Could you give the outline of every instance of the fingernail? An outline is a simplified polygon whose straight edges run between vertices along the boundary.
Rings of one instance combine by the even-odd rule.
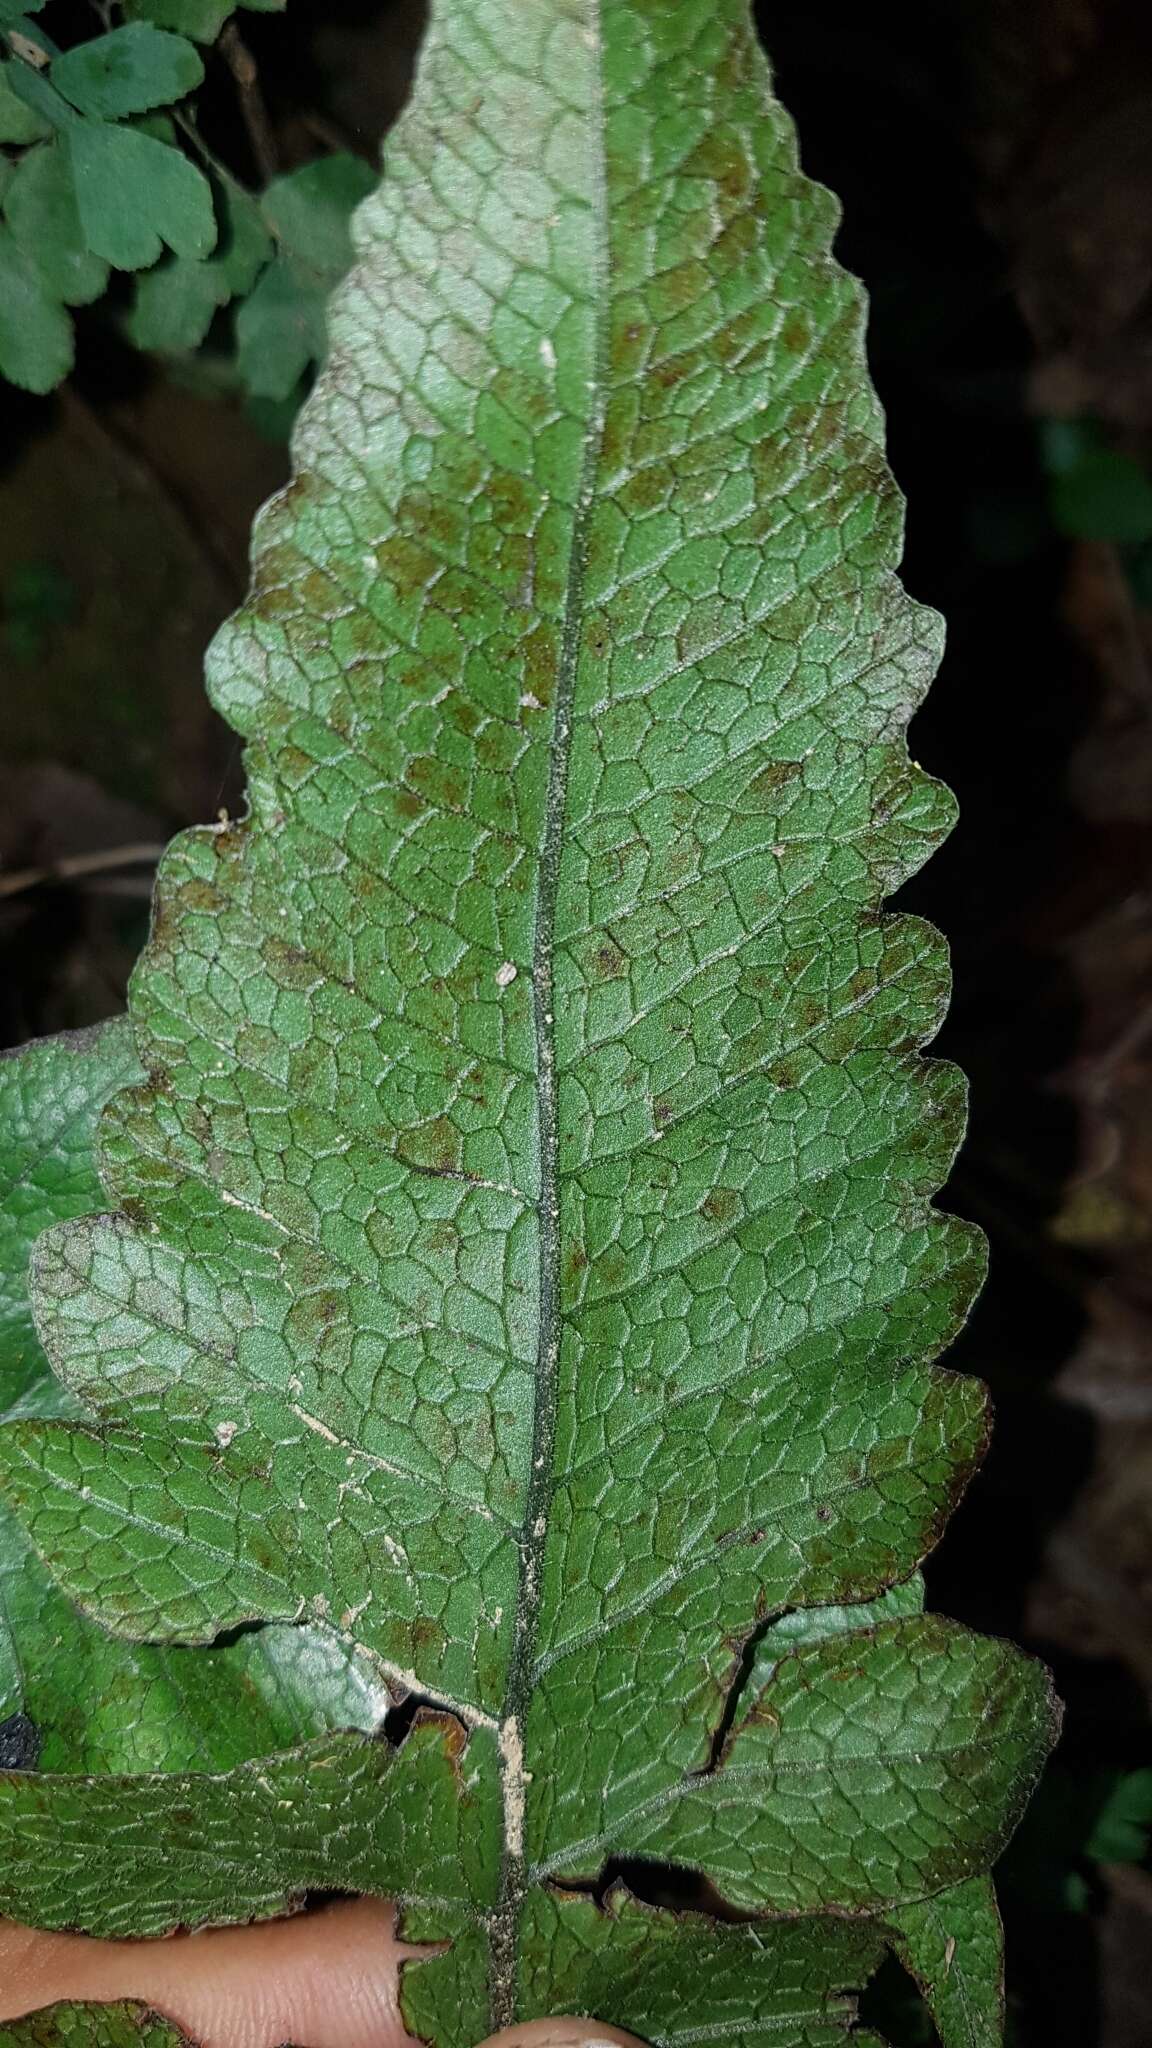
[[[558,2017],[519,2024],[500,2033],[479,2044],[479,2048],[646,2048],[638,2037],[595,2020],[578,2017]]]

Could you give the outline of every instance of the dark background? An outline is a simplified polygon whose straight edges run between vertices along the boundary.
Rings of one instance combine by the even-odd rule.
[[[957,995],[939,1047],[972,1077],[972,1130],[946,1199],[990,1234],[993,1277],[953,1362],[990,1380],[999,1417],[994,1449],[929,1569],[933,1602],[978,1627],[1015,1636],[1050,1661],[1069,1709],[1064,1741],[1001,1877],[1010,1942],[1010,2031],[1017,2048],[1146,2048],[1152,2037],[1152,1876],[1138,1844],[1099,1839],[1099,1816],[1147,1765],[1152,1645],[1152,11],[1137,0],[924,0],[916,7],[771,0],[757,10],[782,97],[798,121],[805,167],[842,196],[841,258],[870,288],[872,371],[888,413],[892,465],[909,501],[906,583],[947,615],[950,646],[937,684],[913,731],[913,752],[958,791],[961,826],[901,900],[939,922],[953,944]],[[287,455],[232,402],[135,356],[118,337],[115,301],[82,316],[77,377],[55,400],[29,400],[0,386],[0,652],[4,702],[0,789],[0,1044],[92,1020],[118,1009],[147,918],[147,862],[38,877],[25,872],[161,841],[176,827],[242,803],[236,747],[203,701],[199,662],[212,628],[241,595],[251,511],[285,476]],[[414,0],[292,0],[286,17],[244,16],[284,168],[333,145],[371,154],[405,92],[422,12]],[[203,116],[240,166],[246,144],[224,80],[210,69]],[[928,2038],[899,1982],[881,1986],[878,2018],[904,2042]]]

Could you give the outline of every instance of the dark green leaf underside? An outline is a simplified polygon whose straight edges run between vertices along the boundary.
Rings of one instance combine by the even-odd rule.
[[[43,1772],[216,1771],[337,1728],[375,1729],[388,1709],[389,1696],[370,1667],[327,1631],[268,1629],[202,1653],[125,1643],[81,1616],[53,1584],[13,1518],[0,1509],[0,1736],[13,1731],[3,1762],[32,1762]],[[49,1223],[93,1210],[102,1201],[93,1152],[97,1116],[109,1095],[140,1074],[126,1025],[118,1023],[31,1046],[0,1061],[0,1417],[75,1414],[78,1404],[51,1378],[32,1322],[27,1283],[28,1256],[35,1238]]]
[[[186,2038],[177,2027],[136,2005],[95,2006],[59,2005],[13,2024],[0,2024],[0,2048],[189,2048]]]

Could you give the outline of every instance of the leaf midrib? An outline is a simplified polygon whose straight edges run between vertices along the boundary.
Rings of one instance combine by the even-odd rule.
[[[539,1162],[539,1328],[532,1435],[521,1538],[517,1602],[500,1730],[512,1732],[514,1744],[501,1743],[504,1834],[496,1908],[491,1921],[490,2022],[494,2032],[512,2024],[516,2015],[518,1934],[528,1883],[523,1837],[523,1738],[535,1677],[534,1669],[554,1468],[559,1356],[562,1338],[559,1144],[553,999],[556,916],[572,737],[572,720],[583,629],[585,548],[602,450],[607,384],[605,371],[609,262],[604,117],[603,28],[600,0],[595,0],[591,27],[593,55],[590,116],[591,303],[593,340],[582,458],[573,515],[560,640],[531,970],[536,1069]]]

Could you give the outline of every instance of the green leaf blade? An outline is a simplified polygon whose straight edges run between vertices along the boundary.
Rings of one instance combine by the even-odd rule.
[[[41,394],[51,390],[71,369],[74,350],[72,324],[58,297],[53,293],[8,228],[0,227],[0,373],[18,387]]]
[[[89,251],[118,269],[131,270],[146,268],[158,260],[166,244],[176,255],[195,260],[209,254],[217,240],[210,188],[202,172],[173,147],[140,130],[80,118],[64,132],[63,142],[70,158],[81,224]]]
[[[125,0],[124,11],[128,18],[146,20],[161,28],[173,30],[204,43],[214,43],[225,23],[236,10],[235,0]],[[282,10],[286,0],[243,0],[249,11],[273,12]]]
[[[392,1700],[374,1672],[327,1631],[265,1629],[197,1656],[148,1646],[127,1647],[84,1620],[52,1584],[7,1510],[0,1510],[0,1759],[9,1767],[51,1773],[61,1813],[74,1792],[65,1774],[225,1770],[248,1759],[344,1728],[372,1732],[382,1723]],[[83,1415],[83,1410],[51,1376],[31,1316],[28,1288],[29,1250],[47,1222],[95,1210],[104,1198],[95,1168],[95,1133],[100,1111],[110,1095],[140,1074],[127,1023],[117,1022],[41,1042],[0,1058],[0,1347],[0,1412],[8,1420]]]
[[[11,82],[14,65],[13,60],[0,60],[0,143],[11,145],[23,145],[43,138],[52,132],[50,124],[15,92]]]
[[[182,37],[143,23],[130,23],[72,47],[53,61],[50,74],[53,84],[80,113],[98,119],[114,119],[171,104],[195,89],[203,80],[203,64],[193,46]]]
[[[5,211],[12,233],[49,292],[68,305],[89,304],[101,295],[108,282],[108,265],[90,252],[81,225],[76,195],[64,145],[56,141],[28,151],[17,166],[5,199]]]
[[[173,355],[198,347],[206,335],[215,314],[230,296],[228,283],[211,259],[202,260],[174,257],[143,273],[138,280],[134,301],[126,322],[129,336],[136,347]]]
[[[376,188],[377,176],[370,165],[349,153],[336,153],[275,179],[261,197],[261,210],[268,227],[280,243],[290,263],[303,280],[329,290],[344,276],[353,255],[349,225],[352,210]]]
[[[28,1258],[34,1241],[49,1224],[99,1208],[103,1198],[94,1159],[95,1124],[104,1102],[140,1072],[126,1021],[46,1041],[0,1058],[0,1182],[5,1194],[0,1209],[0,1408],[7,1410],[47,1368],[32,1319],[27,1282]]]
[[[156,1935],[219,1920],[221,1889],[228,1893],[228,1917],[246,1923],[295,1909],[306,1891],[323,1887],[337,1841],[352,1889],[388,1894],[401,1884],[419,1844],[431,1896],[483,1906],[491,1889],[495,1842],[480,1856],[485,1830],[461,1803],[456,1765],[463,1730],[443,1715],[420,1719],[400,1750],[361,1736],[334,1736],[244,1765],[229,1774],[119,1778],[107,1775],[53,1782],[34,1772],[0,1772],[0,1824],[4,1828],[5,1860],[0,1872],[0,1910],[56,1928],[79,1923],[99,1936]],[[61,1869],[73,1877],[82,1869],[84,1881],[68,1907],[62,1903]],[[488,1801],[487,1833],[498,1819],[494,1801]],[[471,1820],[470,1840],[460,1841],[463,1813]]]
[[[26,2018],[0,2027],[0,2048],[191,2048],[185,2035],[173,2024],[137,2005],[96,2006],[58,2005]]]
[[[250,294],[273,249],[255,202],[228,178],[219,177],[214,190],[221,235],[213,254],[203,259],[169,256],[139,277],[126,324],[135,346],[170,355],[193,350],[204,340],[216,312],[232,298]]]
[[[202,1643],[241,1619],[338,1621],[393,1683],[433,1695],[473,1730],[482,1812],[461,1825],[496,1885],[493,1913],[427,1905],[420,1846],[406,1931],[455,1946],[410,1979],[446,2041],[540,2008],[543,1879],[597,1883],[614,1853],[685,1861],[761,1913],[876,1911],[985,1868],[1053,1731],[1044,1681],[1006,1650],[915,1616],[778,1655],[761,1689],[795,1759],[835,1752],[824,1790],[793,1806],[747,1714],[750,1651],[784,1608],[877,1601],[916,1570],[982,1451],[983,1391],[938,1367],[983,1271],[979,1235],[931,1209],[963,1130],[963,1092],[952,1070],[919,1058],[946,1001],[947,967],[935,936],[879,907],[950,829],[951,798],[909,761],[902,732],[932,673],[940,632],[894,579],[902,526],[863,364],[859,295],[829,258],[834,206],[801,178],[741,1],[441,0],[384,188],[356,218],[357,268],[331,309],[331,358],[295,434],[297,480],[258,523],[252,597],[213,648],[212,696],[248,744],[250,814],[241,825],[184,835],[162,865],[153,938],[133,987],[133,1018],[148,1079],[108,1113],[102,1171],[122,1214],[52,1235],[37,1252],[38,1313],[55,1369],[99,1419],[86,1430],[26,1422],[0,1435],[5,1485],[64,1588],[118,1635]],[[869,1831],[853,1861],[839,1741],[850,1699],[892,1740],[869,1754]],[[941,1750],[912,1765],[892,1748],[906,1702]],[[493,1795],[503,1808],[498,1857],[479,1838]],[[1012,1739],[981,1745],[995,1707]]]
[[[287,398],[309,366],[323,356],[327,342],[324,293],[319,289],[301,283],[282,259],[270,263],[236,313],[237,361],[242,380],[253,397],[281,400]]]
[[[399,851],[402,869],[382,892],[383,931],[390,913],[409,903],[428,919],[430,952],[414,964],[413,1025],[401,1023],[389,1035],[411,1037],[414,1058],[426,1064],[429,1109],[423,1110],[416,1090],[398,1096],[392,1106],[396,1190],[429,1211],[428,1227],[433,1228],[433,1207],[451,1208],[456,1235],[462,1226],[480,1245],[510,1240],[527,1247],[538,1228],[531,1206],[540,1198],[539,1105],[531,1076],[539,1058],[540,1015],[531,997],[537,904],[519,882],[525,863],[516,837],[505,828],[510,793],[523,807],[524,828],[542,832],[549,768],[548,721],[540,716],[540,704],[511,703],[513,714],[503,729],[487,710],[481,713],[490,731],[486,751],[494,750],[491,766],[485,758],[476,764],[474,815],[463,830],[456,825],[451,768],[435,761],[439,733],[449,760],[453,751],[468,758],[467,735],[455,738],[454,715],[436,709],[422,715],[420,753],[396,758],[397,796],[391,815],[346,811],[343,828],[350,872],[372,878],[392,854]],[[569,832],[573,851],[567,857],[564,886],[574,905],[583,903],[591,879],[602,897],[597,951],[571,940],[572,916],[564,909],[564,923],[554,924],[557,960],[567,979],[557,992],[558,1044],[554,1056],[570,1107],[557,1107],[567,1153],[573,1154],[564,1195],[569,1211],[564,1231],[575,1255],[586,1237],[584,1222],[605,1199],[618,1207],[625,1202],[626,1229],[634,1237],[640,1222],[627,1186],[639,1166],[642,1176],[636,1194],[658,1204],[661,1177],[676,1184],[676,1202],[688,1212],[676,1230],[667,1229],[660,1264],[694,1253],[703,1274],[714,1245],[726,1260],[739,1245],[732,1244],[743,1215],[754,1232],[764,1197],[753,1191],[751,1213],[738,1187],[708,1211],[712,1183],[698,1182],[691,1157],[710,1107],[698,1092],[716,1083],[697,1062],[697,1095],[681,1096],[667,1103],[674,1061],[684,1062],[685,1048],[677,1029],[711,969],[659,965],[644,930],[643,903],[635,901],[635,881],[617,883],[616,856],[598,854],[591,876],[582,846],[583,816],[594,787],[603,779],[599,754],[617,748],[613,735],[617,717],[627,716],[631,697],[626,688],[618,708],[608,705],[606,726],[581,728],[589,733],[590,748],[573,765],[588,789],[570,798]],[[808,1116],[813,1149],[812,1167],[818,1174],[836,1174],[835,1141],[826,1134],[828,1122],[850,1107],[867,1074],[885,1075],[884,1085],[891,1092],[893,1126],[889,1133],[878,1110],[878,1137],[891,1149],[894,1195],[899,1205],[916,1184],[926,1187],[942,1176],[959,1127],[959,1106],[953,1081],[942,1073],[939,1082],[896,1061],[892,1069],[884,1069],[885,1049],[909,1037],[909,1019],[888,990],[908,973],[920,938],[916,927],[882,945],[854,935],[858,915],[850,888],[842,898],[818,873],[824,858],[816,858],[816,880],[788,885],[811,902],[810,927],[801,921],[795,938],[808,940],[803,973],[814,981],[831,953],[838,974],[857,978],[848,1009],[821,1010],[817,1025],[772,1003],[772,973],[781,971],[773,915],[772,853],[781,826],[780,803],[790,812],[803,778],[802,764],[785,762],[782,800],[771,794],[752,810],[751,841],[737,856],[736,869],[766,892],[746,958],[732,954],[732,967],[719,969],[729,1005],[745,1000],[752,1029],[732,1043],[727,1068],[721,1071],[720,1086],[742,1091],[735,1108],[741,1122],[762,1114],[769,1102],[779,1103],[780,1124],[790,1131]],[[144,1018],[149,1061],[164,1062],[166,1054],[180,1052],[172,1078],[175,1093],[158,1118],[154,1091],[120,1111],[130,1128],[122,1141],[113,1133],[109,1145],[125,1161],[119,1192],[131,1201],[145,1195],[155,1205],[166,1201],[165,1181],[170,1177],[161,1161],[151,1163],[141,1176],[141,1147],[162,1155],[177,1139],[183,1111],[178,1097],[186,1085],[198,1090],[197,1068],[187,1060],[189,975],[202,945],[217,963],[197,1010],[211,1035],[228,1034],[229,1024],[216,996],[250,944],[256,896],[276,905],[275,947],[284,955],[281,966],[270,956],[258,999],[285,1017],[293,1010],[306,1027],[309,1007],[304,991],[315,974],[320,988],[331,979],[334,999],[343,1006],[348,1029],[353,1031],[366,1000],[405,1003],[404,981],[383,957],[377,967],[373,959],[378,911],[367,924],[346,881],[337,877],[324,884],[319,913],[313,907],[313,884],[303,891],[294,883],[285,856],[312,844],[320,854],[325,829],[320,815],[312,817],[311,786],[323,787],[323,777],[310,772],[298,789],[256,791],[256,801],[284,808],[284,825],[278,834],[268,831],[189,838],[171,858],[163,892],[173,906],[200,895],[212,910],[198,923],[165,918],[170,931],[180,921],[181,953],[158,946],[147,969],[152,1015]],[[468,399],[469,386],[458,383],[458,401],[472,420],[473,437],[466,451],[450,433],[441,436],[440,458],[447,472],[433,493],[425,482],[409,497],[400,479],[381,478],[380,487],[399,504],[400,524],[369,566],[357,556],[331,563],[341,577],[368,592],[372,588],[369,617],[381,614],[379,633],[382,647],[394,646],[394,657],[401,665],[422,602],[422,583],[417,581],[410,601],[402,578],[408,568],[440,582],[442,560],[451,559],[451,543],[439,542],[433,549],[421,535],[426,508],[448,523],[463,516],[457,503],[466,466],[492,465],[493,487],[511,498],[519,493],[519,516],[531,498],[531,490],[516,474],[527,460],[527,436],[520,434],[511,400],[528,416],[537,388],[542,395],[560,379],[558,344],[557,367],[553,373],[540,343],[550,338],[530,334],[521,316],[497,324],[492,388]],[[595,559],[594,535],[577,531],[583,470],[588,457],[587,379],[571,378],[580,417],[542,424],[533,458],[550,478],[536,549],[532,609],[517,606],[522,548],[511,532],[503,543],[507,561],[490,572],[508,585],[502,606],[496,605],[482,565],[490,550],[486,534],[479,536],[476,562],[456,572],[461,598],[473,611],[471,637],[481,645],[485,672],[496,674],[506,659],[510,678],[518,671],[526,684],[533,679],[525,664],[535,663],[541,679],[551,650],[551,660],[561,662],[570,603],[568,571],[574,545]],[[248,1226],[266,1245],[252,1244],[257,1266],[281,1234],[303,1239],[302,1257],[308,1246],[320,1247],[324,1214],[300,1201],[282,1175],[282,1146],[224,1168],[223,1186],[237,1217],[254,1219]],[[249,732],[256,733],[247,703],[248,674],[294,660],[291,618],[285,627],[277,623],[276,589],[257,599],[256,608],[220,641],[212,673],[217,701]],[[486,1343],[509,1369],[520,1372],[527,1391],[540,1340],[539,1314],[534,1323],[525,1300],[520,1328],[507,1328],[509,1305],[494,1301],[491,1307],[469,1290],[457,1291],[444,1311],[443,1339]],[[942,1343],[956,1326],[960,1299],[971,1287],[976,1256],[968,1233],[944,1222],[926,1229],[923,1282],[916,1276],[905,1316],[896,1316],[893,1353],[906,1345],[905,1322],[932,1312],[935,1304],[922,1299],[922,1288],[936,1286],[955,1263],[955,1283],[943,1289],[936,1343]],[[600,1059],[600,1016],[607,1016],[606,1003],[623,1001],[628,1012],[640,1011],[653,1053],[636,1052],[639,1122],[624,1118],[614,1098],[590,1121],[583,1106],[595,1099],[599,1107],[605,1084]],[[575,363],[583,349],[588,369],[595,367],[594,310],[588,302],[592,225],[587,198],[575,191],[567,200],[571,220],[560,280],[572,300],[567,317],[558,329]],[[313,657],[306,686],[311,702],[275,706],[279,747],[291,742],[303,762],[322,743],[322,725],[336,703],[348,696],[338,667]],[[879,772],[886,804],[919,805],[933,786],[901,763],[897,751],[868,745],[855,759],[865,768],[860,790],[850,800],[864,816],[873,794],[869,777]],[[409,800],[425,816],[430,856],[440,838],[461,842],[453,856],[462,874],[462,931],[443,915],[443,888],[434,860],[421,862],[418,839],[415,853],[404,852]],[[613,1257],[603,1252],[590,1283],[579,1266],[569,1287],[574,1326],[594,1331],[611,1315],[618,1290],[612,1279]],[[710,864],[702,846],[676,895],[686,934],[697,904],[713,900],[730,858],[723,839],[712,849]],[[334,1189],[345,1183],[350,1196],[361,1181],[380,1185],[382,1144],[368,1130],[353,1131],[343,1165],[329,1174]],[[596,648],[608,629],[596,606],[596,589],[586,581],[581,592],[583,663],[587,691],[598,694],[603,684],[602,662]],[[683,732],[675,720],[655,722],[647,771],[657,782],[681,779]],[[803,1197],[803,1173],[791,1189],[786,1171],[778,1191],[772,1187],[772,1172],[756,1159],[755,1140],[741,1175],[760,1171],[766,1193],[777,1205],[764,1212],[778,1231]],[[518,230],[526,263],[547,247],[551,233],[544,213],[545,191],[522,199]],[[274,1047],[274,1036],[266,1038],[279,1073],[262,1084],[269,1089],[268,1113],[285,1117],[294,1088],[291,1038]],[[680,1307],[671,1321],[661,1322],[658,1298],[651,1309],[642,1309],[644,1284],[657,1296],[663,1284],[659,1265],[649,1280],[643,1265],[631,1279],[634,1300],[647,1323],[654,1314],[665,1343],[681,1344],[686,1333]],[[429,967],[435,975],[439,956],[464,943],[466,968],[456,973],[459,990],[467,992],[468,1012],[455,990],[422,998],[419,984]],[[434,1096],[469,1073],[492,1107],[473,1116],[465,1105],[457,1117],[460,1128],[444,1116]],[[660,860],[675,860],[678,848],[666,825],[657,830],[658,811],[670,799],[645,796],[637,822],[643,829],[638,844],[657,848]],[[731,832],[749,837],[733,793],[717,782],[717,770],[703,779],[702,816],[712,804]],[[163,1254],[163,1287],[172,1294],[173,1311],[191,1282],[187,1254],[175,1244]],[[598,954],[612,946],[607,926],[613,926],[630,946],[635,931],[635,957],[631,975],[606,974]],[[649,1396],[636,1395],[626,1408],[630,1431],[647,1404],[654,1424],[662,1408],[673,1352],[655,1379]],[[117,1267],[134,1256],[131,1231],[92,1238],[86,1256],[106,1258]],[[726,393],[715,427],[708,426],[704,444],[714,465],[726,459],[726,415],[741,403],[737,392]],[[313,545],[323,554],[332,552],[318,526],[313,540],[286,534],[280,547],[285,566],[298,565],[297,575]],[[307,463],[310,436],[313,443],[340,429],[337,418],[326,421],[327,399],[303,425],[302,452]],[[846,871],[857,877],[859,901],[866,900],[869,871],[856,850],[854,825],[848,825]],[[353,966],[354,990],[338,996],[335,975],[346,971],[349,941],[340,934],[359,935],[363,967]],[[779,709],[770,693],[761,710],[750,710],[745,740],[755,746],[757,728],[779,725]],[[617,462],[607,421],[611,462],[605,472],[604,532],[613,531],[620,517],[610,477]],[[211,1205],[211,1187],[175,1172],[178,1202]],[[849,1066],[843,1079],[822,1048],[830,1037],[851,1053],[857,1045],[860,1081]],[[808,861],[809,833],[825,806],[815,792],[802,798],[811,820],[800,830],[795,852]],[[217,1370],[184,1360],[176,1367],[185,1379],[201,1375],[200,1398],[209,1399]],[[583,1162],[575,1147],[590,1144],[589,1168],[593,1173],[603,1165],[609,1173],[605,1197],[578,1172]],[[733,631],[742,623],[751,654],[759,628],[755,617],[749,625],[741,601],[720,599],[729,608]],[[660,600],[690,621],[699,618],[697,600],[682,596],[674,583]],[[91,1304],[94,1364],[105,1379],[106,1332],[97,1336],[101,1326],[98,1304]],[[944,988],[938,971],[928,981],[922,1012],[925,1024],[938,1013]],[[645,659],[658,676],[669,659],[677,668],[682,657],[657,638]],[[870,716],[885,730],[891,718],[888,670],[881,670],[880,698]],[[918,1103],[932,1134],[934,1150],[922,1158],[913,1149]],[[906,1277],[905,1267],[880,1270],[879,1296],[887,1299]],[[340,490],[355,508],[364,487],[345,461]],[[344,1232],[367,1281],[372,1273],[371,1247],[355,1243],[355,1232]],[[243,1116],[243,1068],[220,1084]],[[871,1356],[882,1320],[862,1303],[868,1327],[859,1333]],[[71,1366],[60,1355],[58,1363],[73,1374],[77,1372],[80,1329],[75,1315],[70,1318]],[[830,1284],[825,1296],[832,1325],[828,1356],[836,1355],[839,1309]],[[354,1125],[369,1114],[369,1097],[347,1094],[347,1112]],[[552,121],[551,107],[540,107],[540,135],[529,124],[533,148],[548,141]],[[803,1086],[806,1075],[816,1076],[827,1099],[810,1111]],[[518,1427],[506,1447],[523,1474],[527,1446]],[[890,830],[883,827],[876,852],[883,878],[888,879]],[[431,1478],[432,1464],[414,1445],[407,1446],[418,1479]],[[703,702],[734,688],[727,676],[699,686]],[[576,1408],[560,1420],[574,1443],[586,1426]],[[644,578],[628,573],[620,603],[636,603]],[[800,1336],[820,1342],[798,1303],[791,1322]],[[587,59],[560,39],[564,60],[582,77]],[[310,1407],[306,1381],[295,1404],[331,1431],[323,1412]],[[573,1394],[595,1408],[598,1398],[594,1379],[573,1387]],[[423,1346],[436,1343],[438,1327],[429,1313],[417,1341]],[[462,864],[486,846],[482,870],[474,882]],[[477,176],[466,189],[482,210],[488,202],[483,183]],[[313,580],[335,599],[339,585],[329,569]],[[432,1261],[448,1282],[455,1255],[448,1250]],[[746,776],[764,783],[763,761],[749,753]],[[715,1144],[731,1150],[733,1139],[727,1121],[716,1126]],[[386,212],[374,232],[383,247],[394,228]],[[262,544],[269,558],[276,552],[277,537],[266,522]],[[607,1040],[628,1047],[628,1016]],[[819,579],[824,542],[815,545],[810,574]],[[359,720],[364,745],[370,745],[371,706]],[[299,1445],[308,1442],[309,1422],[289,1426]],[[592,163],[586,139],[580,171],[591,179]],[[523,762],[518,782],[499,772],[504,752],[506,772]],[[322,1431],[308,1449],[319,1459],[325,1455]],[[710,526],[714,515],[702,505],[691,516]],[[755,1273],[764,1255],[753,1245],[747,1255]],[[683,433],[673,412],[665,422],[665,432]],[[663,997],[661,978],[675,980],[675,995]],[[623,618],[619,627],[621,650],[628,648],[628,630]],[[658,1165],[655,1147],[663,1140],[668,1166]],[[621,417],[631,409],[632,397],[621,392]],[[454,1040],[447,1059],[437,1050],[446,1037]],[[701,753],[719,758],[716,747],[701,740]],[[739,996],[735,976],[743,974],[748,995]],[[166,1351],[161,1369],[166,1374],[176,1362]],[[873,419],[873,401],[865,399],[861,414]],[[724,1371],[723,1355],[716,1347],[714,1371]],[[109,1286],[139,1283],[125,1273]],[[754,390],[764,374],[763,359],[756,364]],[[480,1049],[485,1041],[499,1045],[498,1056]],[[610,1451],[611,1431],[599,1438],[602,1451]],[[345,1246],[334,1243],[334,1273]],[[394,229],[403,244],[405,225],[398,217]],[[867,1230],[860,1232],[860,1256],[866,1254]],[[532,642],[526,656],[523,635],[532,627]],[[654,897],[662,898],[658,877],[651,878]],[[940,1099],[931,1103],[924,1091],[936,1089]],[[667,943],[685,947],[673,930]],[[466,1489],[465,1479],[455,1476],[451,1485]],[[454,658],[449,651],[444,666],[452,673]],[[684,1117],[685,1137],[672,1118]],[[372,516],[370,500],[362,504],[365,518]],[[138,1357],[141,1332],[131,1338]],[[904,861],[907,867],[919,856],[915,849]],[[342,1089],[339,1063],[332,1079]],[[796,286],[806,282],[806,273],[797,271]],[[771,353],[771,333],[760,342]],[[720,927],[720,945],[732,943]],[[330,458],[316,445],[316,460]],[[280,1399],[290,1415],[294,1401]],[[853,710],[854,721],[870,714]],[[516,887],[505,886],[509,877],[517,877]],[[728,1041],[717,1044],[719,1060]],[[897,618],[907,613],[901,598]],[[493,1515],[494,1504],[478,1500]],[[410,180],[398,179],[402,194]],[[386,1180],[394,1168],[384,1162]]]
[[[204,43],[215,42],[224,24],[235,10],[234,0],[125,0],[124,13],[130,21],[146,21],[160,29],[174,31]]]
[[[524,2010],[544,2019],[556,2010],[595,2013],[610,2010],[621,2016],[617,2022],[651,2041],[670,2038],[669,2011],[676,2013],[675,2030],[703,2043],[730,2041],[734,2032],[752,2048],[838,2048],[859,2038],[854,2027],[856,2001],[844,1987],[867,1982],[880,1960],[876,1930],[865,1922],[835,1922],[826,1918],[737,1926],[694,1915],[685,1923],[640,1904],[620,1886],[601,1909],[586,1898],[560,1892],[541,1894],[533,1907],[535,1923],[530,1949],[537,1962],[525,1986]]]
[[[868,1912],[938,1891],[993,1861],[1019,1818],[1038,1765],[1056,1734],[1050,1683],[1041,1667],[1012,1649],[934,1617],[923,1616],[801,1647],[779,1662],[765,1688],[751,1696],[714,1769],[623,1813],[598,1837],[543,1862],[549,1877],[586,1876],[615,1854],[708,1870],[727,1902],[745,1911],[806,1912],[834,1897],[848,1910]]]
[[[996,2048],[1002,2037],[1004,2010],[1003,1933],[991,1879],[980,1876],[905,1907],[889,1919],[896,1936],[894,1949],[924,1993],[942,2048]]]

